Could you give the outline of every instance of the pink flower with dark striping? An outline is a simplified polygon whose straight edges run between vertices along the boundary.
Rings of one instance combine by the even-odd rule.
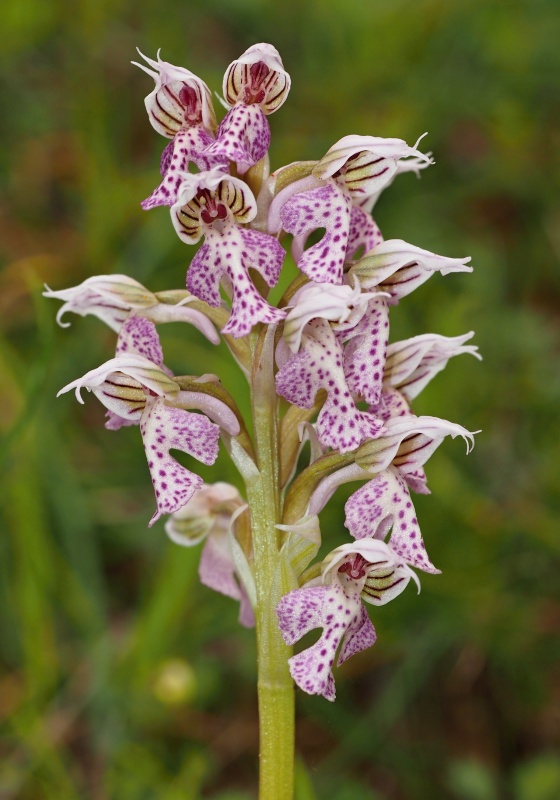
[[[293,255],[301,271],[314,281],[341,284],[343,277],[344,264],[353,260],[357,251],[374,247],[382,241],[381,233],[369,215],[361,206],[369,196],[380,192],[392,179],[397,172],[399,162],[412,157],[431,163],[430,158],[402,140],[362,136],[347,136],[337,142],[313,168],[308,176],[289,184],[279,192],[270,207],[269,220],[271,230],[278,231],[282,229],[294,235]],[[323,228],[326,232],[318,243],[304,250],[306,240],[315,230]]]

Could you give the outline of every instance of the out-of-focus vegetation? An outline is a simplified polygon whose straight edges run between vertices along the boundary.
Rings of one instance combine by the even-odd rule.
[[[374,615],[379,643],[337,672],[337,704],[298,695],[298,800],[433,800],[556,800],[560,795],[559,553],[560,547],[560,275],[560,105],[560,9],[555,0],[453,0],[323,0],[163,2],[115,0],[3,0],[0,39],[2,78],[0,168],[4,190],[0,208],[1,416],[0,658],[0,798],[28,800],[183,800],[207,797],[238,800],[255,797],[257,741],[253,634],[237,628],[235,605],[198,585],[197,554],[168,543],[161,523],[148,530],[153,494],[137,428],[106,432],[101,407],[91,396],[82,408],[68,396],[55,401],[57,389],[113,355],[114,335],[94,319],[73,319],[70,331],[54,325],[55,304],[40,297],[43,282],[60,289],[102,272],[126,272],[155,290],[182,286],[190,250],[175,236],[164,208],[143,214],[138,204],[157,184],[159,154],[165,143],[148,125],[142,101],[152,82],[130,63],[136,47],[192,69],[218,91],[226,65],[254,41],[272,41],[294,79],[289,101],[273,118],[272,165],[320,157],[333,142],[348,133],[403,137],[412,144],[424,130],[437,163],[418,179],[405,174],[383,195],[375,215],[384,233],[450,256],[473,255],[474,275],[436,276],[392,312],[393,339],[431,331],[453,336],[474,328],[485,361],[457,358],[425,391],[414,408],[482,430],[468,459],[458,441],[446,441],[427,466],[433,496],[417,498],[417,509],[431,557],[444,574],[424,577],[419,598],[412,589]],[[223,351],[211,356],[197,332],[172,325],[161,330],[167,362],[183,373],[217,372],[236,393],[242,381]],[[329,544],[343,541],[342,493],[323,522]],[[224,454],[204,478],[236,480]]]

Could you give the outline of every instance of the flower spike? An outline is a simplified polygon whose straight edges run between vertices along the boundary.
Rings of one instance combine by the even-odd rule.
[[[270,171],[270,116],[284,104],[292,82],[275,47],[259,42],[228,66],[223,81],[225,115],[218,128],[209,87],[190,70],[142,55],[138,66],[155,81],[144,103],[153,129],[168,140],[160,161],[161,184],[141,204],[144,210],[167,204],[176,233],[185,244],[198,245],[186,271],[186,287],[153,292],[123,274],[92,277],[72,289],[44,293],[63,302],[56,319],[61,323],[66,312],[100,317],[117,335],[115,356],[64,387],[58,394],[74,390],[79,403],[85,387],[106,407],[106,429],[138,425],[155,494],[155,510],[149,526],[165,514],[168,538],[180,546],[202,545],[198,576],[203,584],[240,602],[239,623],[249,626],[259,619],[258,667],[274,671],[271,701],[259,708],[265,732],[274,725],[273,710],[290,693],[290,676],[303,691],[335,700],[334,667],[376,643],[376,634],[367,605],[380,606],[399,596],[411,580],[420,585],[414,569],[439,574],[427,553],[411,493],[429,494],[425,463],[447,436],[463,438],[470,452],[475,435],[460,425],[433,416],[416,416],[411,407],[417,395],[453,356],[467,353],[480,358],[469,333],[453,337],[425,334],[389,344],[390,309],[435,273],[470,272],[469,258],[446,258],[399,239],[385,240],[371,213],[381,193],[403,172],[419,173],[433,162],[431,155],[401,139],[349,134],[335,142],[319,160],[297,161]],[[247,379],[250,397],[244,415],[209,363],[202,375],[175,375],[166,365],[156,325],[174,321],[190,322],[213,344],[224,343]],[[178,460],[176,449],[209,466],[217,460],[220,438],[246,486],[248,502],[228,483],[207,484]],[[358,483],[345,505],[345,537],[320,561],[322,511],[341,484]],[[291,751],[281,730],[273,745],[274,757],[263,751],[263,785],[271,785],[272,769],[291,775]],[[291,646],[316,629],[315,644],[303,645],[282,667],[282,639]],[[281,276],[287,238],[298,273]]]

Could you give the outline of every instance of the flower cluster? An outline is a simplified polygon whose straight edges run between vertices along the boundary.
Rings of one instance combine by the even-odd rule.
[[[303,691],[335,699],[333,665],[374,644],[376,635],[365,604],[382,605],[402,592],[411,578],[418,584],[413,568],[437,574],[426,552],[410,493],[429,493],[423,465],[446,436],[462,436],[471,448],[473,435],[455,422],[415,414],[410,403],[453,356],[466,353],[478,356],[469,333],[452,338],[430,333],[390,344],[389,310],[435,273],[470,272],[469,259],[440,256],[397,238],[385,240],[371,213],[380,195],[400,173],[420,171],[432,163],[429,155],[400,139],[353,135],[339,140],[317,161],[294,162],[269,174],[270,115],[284,104],[291,81],[274,46],[257,43],[227,68],[222,87],[227,113],[218,126],[208,85],[187,69],[142,56],[155,85],[145,101],[149,119],[156,132],[169,139],[161,158],[161,182],[142,204],[144,210],[168,205],[176,234],[188,245],[204,240],[187,269],[186,289],[155,293],[125,275],[97,276],[68,291],[47,291],[45,295],[64,301],[58,320],[67,312],[96,315],[117,333],[115,356],[60,391],[90,389],[107,409],[107,429],[139,424],[156,497],[154,520],[167,513],[166,531],[174,542],[188,547],[205,540],[200,569],[202,583],[241,602],[240,622],[250,626],[256,601],[251,514],[237,489],[224,483],[209,486],[175,460],[169,450],[180,449],[207,465],[216,461],[220,435],[246,481],[262,469],[237,407],[216,376],[176,376],[166,367],[156,325],[175,319],[195,326],[214,345],[220,340],[216,326],[252,385],[260,343],[269,342],[273,391],[284,412],[280,426],[278,481],[283,515],[277,519],[280,555],[288,543],[305,539],[313,545],[295,573],[299,586],[283,596],[276,608],[281,634],[290,646],[316,627],[323,630],[318,642],[289,659],[291,675]],[[310,568],[321,542],[318,516],[339,485],[352,481],[363,482],[345,504],[348,540]],[[291,235],[291,253],[300,273],[276,306],[269,302],[268,291],[277,284],[285,257],[285,235]],[[311,444],[311,464],[294,476],[301,447],[307,438]]]

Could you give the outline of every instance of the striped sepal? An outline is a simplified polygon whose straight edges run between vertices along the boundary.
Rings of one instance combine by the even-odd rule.
[[[285,101],[289,92],[291,81],[289,74],[284,70],[282,62],[278,52],[271,44],[258,44],[250,48],[237,60],[231,63],[225,74],[223,84],[224,99],[228,105],[233,106],[239,103],[247,105],[258,104],[266,115],[277,110]]]

